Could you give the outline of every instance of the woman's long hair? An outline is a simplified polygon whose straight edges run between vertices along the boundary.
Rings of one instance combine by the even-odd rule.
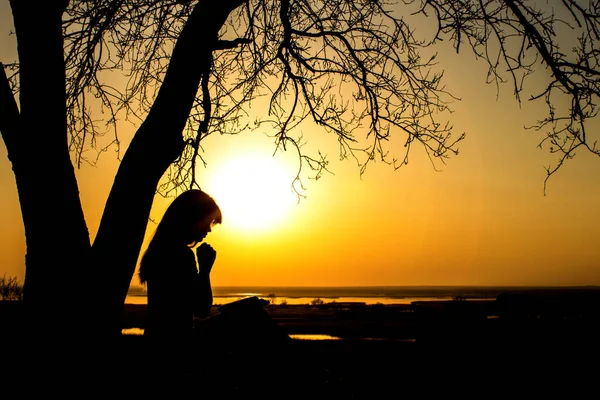
[[[139,277],[141,283],[145,283],[152,272],[153,274],[154,263],[148,262],[147,258],[160,251],[174,245],[196,245],[191,233],[200,224],[205,224],[208,226],[222,223],[222,217],[221,211],[213,198],[201,190],[197,189],[191,189],[181,194],[170,204],[155,231],[146,251],[143,256],[140,264]]]

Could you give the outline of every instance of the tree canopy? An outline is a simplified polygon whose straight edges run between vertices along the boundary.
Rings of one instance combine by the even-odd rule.
[[[325,155],[304,152],[300,126],[311,123],[336,136],[342,158],[354,157],[363,172],[370,160],[381,159],[397,168],[407,163],[414,144],[420,144],[435,165],[458,152],[458,144],[465,134],[454,132],[444,113],[455,98],[444,89],[443,66],[436,65],[435,45],[449,41],[458,52],[472,52],[489,66],[488,83],[511,85],[518,102],[523,99],[545,101],[549,110],[545,119],[531,122],[531,127],[544,132],[540,144],[558,156],[556,164],[547,168],[550,176],[580,148],[598,154],[596,143],[586,126],[597,115],[598,77],[597,65],[598,3],[567,0],[552,5],[544,1],[480,0],[440,1],[405,0],[400,2],[363,0],[296,1],[242,0],[219,30],[219,39],[209,63],[194,66],[202,71],[201,80],[185,132],[186,147],[170,170],[169,188],[191,185],[195,178],[195,163],[202,161],[201,142],[209,134],[234,134],[247,129],[265,129],[273,135],[276,148],[291,146],[298,150],[303,167],[309,167],[318,177],[328,165]],[[99,136],[108,132],[111,139],[96,147],[101,151],[120,142],[116,122],[123,117],[140,124],[151,108],[162,83],[173,48],[196,3],[192,1],[121,0],[105,1],[70,1],[62,18],[65,46],[69,145],[81,163],[86,148],[97,145]],[[528,78],[535,73],[549,75],[545,89],[535,93],[527,90]]]
[[[305,154],[302,150],[303,139],[296,128],[308,120],[337,136],[341,157],[354,157],[364,170],[369,160],[379,157],[398,167],[408,161],[408,153],[414,141],[421,143],[432,159],[443,159],[456,152],[456,143],[464,136],[452,137],[450,125],[437,123],[434,115],[446,109],[445,93],[440,83],[442,74],[430,72],[433,58],[423,59],[418,50],[430,44],[415,38],[408,23],[393,13],[393,6],[385,2],[355,1],[248,1],[241,4],[230,16],[220,31],[220,38],[209,64],[195,66],[202,71],[201,83],[185,131],[186,148],[171,170],[171,185],[190,185],[194,179],[195,163],[201,159],[201,140],[209,134],[231,134],[268,125],[278,147],[292,146],[299,151],[300,160],[319,176],[328,163],[321,154]],[[111,125],[115,145],[119,144],[116,123],[121,112],[129,118],[143,119],[151,107],[164,76],[174,44],[193,8],[193,2],[163,1],[88,1],[71,3],[67,9],[64,25],[70,138],[71,149],[81,157],[87,145],[93,145],[101,130],[89,104],[99,100],[109,117],[102,121]],[[406,150],[400,155],[390,155],[385,144],[394,132],[403,133]],[[107,72],[121,71],[127,79],[120,87],[107,84]],[[262,108],[249,110],[251,102],[261,102]]]

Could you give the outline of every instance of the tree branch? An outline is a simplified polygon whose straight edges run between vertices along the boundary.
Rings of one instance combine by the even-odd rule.
[[[237,38],[233,40],[218,40],[213,49],[216,50],[232,49],[242,44],[247,44],[251,43],[251,40],[246,38]]]
[[[9,81],[3,64],[0,61],[0,132],[5,142],[8,153],[8,158],[12,161],[16,154],[13,150],[15,145],[17,135],[18,127],[19,112],[17,103],[11,89]]]

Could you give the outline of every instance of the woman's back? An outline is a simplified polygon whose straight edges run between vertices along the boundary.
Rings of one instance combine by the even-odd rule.
[[[145,260],[149,265],[149,273],[146,280],[148,299],[148,316],[145,334],[148,338],[160,340],[185,340],[191,336],[193,327],[193,294],[197,270],[194,252],[186,246],[180,245],[150,251]]]

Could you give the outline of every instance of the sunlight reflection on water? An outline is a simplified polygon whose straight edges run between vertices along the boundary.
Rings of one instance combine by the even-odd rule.
[[[334,336],[322,334],[293,334],[289,335],[292,339],[309,340],[340,340],[341,338]],[[139,328],[127,328],[122,330],[122,335],[143,335],[145,329]]]
[[[290,334],[289,337],[296,340],[344,340],[343,338],[335,336],[324,334]],[[122,335],[143,335],[145,329],[139,328],[127,328],[122,330]],[[375,341],[382,340],[389,341],[416,342],[416,339],[399,339],[377,338],[362,338],[359,340]]]
[[[144,331],[144,329],[140,328],[125,328],[127,329],[122,329],[122,334],[125,335],[143,335]]]
[[[341,340],[341,338],[334,336],[323,334],[291,334],[289,335],[292,339],[305,340]]]

